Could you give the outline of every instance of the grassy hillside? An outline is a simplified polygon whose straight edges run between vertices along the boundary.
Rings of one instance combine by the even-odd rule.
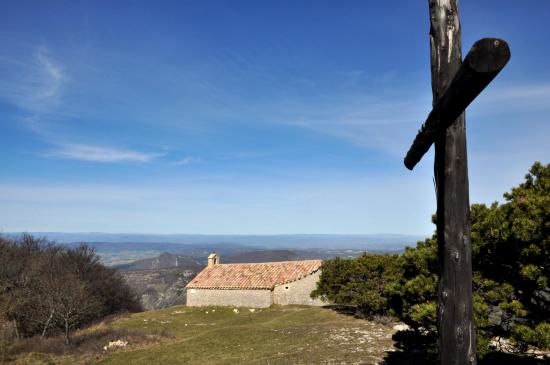
[[[150,364],[154,363],[171,364],[287,364],[376,363],[392,348],[391,328],[342,315],[328,309],[307,307],[275,307],[264,310],[239,309],[238,314],[231,308],[187,308],[182,306],[154,312],[141,313],[114,322],[112,326],[133,330],[150,331],[157,334],[159,330],[166,330],[173,337],[156,345],[145,348],[124,350],[109,355],[97,364]]]
[[[324,308],[293,306],[251,310],[241,307],[236,314],[233,308],[212,307],[199,309],[177,306],[161,310],[139,313],[97,326],[86,331],[110,331],[120,335],[101,338],[95,345],[95,353],[75,353],[70,356],[59,356],[52,354],[21,354],[21,364],[29,361],[46,364],[142,364],[202,364],[375,364],[380,362],[388,351],[393,351],[392,327],[352,318]],[[127,346],[103,351],[102,346],[119,339],[128,342]]]

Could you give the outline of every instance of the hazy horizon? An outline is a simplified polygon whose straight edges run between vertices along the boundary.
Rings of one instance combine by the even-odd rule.
[[[321,242],[325,242],[353,240],[365,240],[370,243],[374,242],[383,243],[398,243],[425,238],[429,237],[424,235],[390,233],[368,234],[317,234],[313,233],[279,234],[196,234],[174,233],[169,234],[157,233],[119,233],[97,232],[0,232],[0,235],[13,236],[18,236],[24,234],[30,234],[36,237],[43,237],[64,243],[77,241],[125,243],[129,242],[144,243],[156,243],[158,239],[163,239],[164,243],[226,242],[235,239],[237,244],[239,242],[275,240],[274,242],[292,242],[292,240],[311,240]]]
[[[27,233],[32,234],[93,234],[120,235],[131,235],[146,236],[150,235],[169,236],[176,236],[180,235],[187,236],[303,236],[381,236],[417,236],[420,234],[396,233],[387,232],[371,233],[305,233],[301,232],[293,233],[263,233],[259,234],[253,233],[218,233],[214,234],[204,233],[195,233],[173,232],[163,233],[165,232],[119,232],[97,231],[2,231],[0,234],[23,234]]]

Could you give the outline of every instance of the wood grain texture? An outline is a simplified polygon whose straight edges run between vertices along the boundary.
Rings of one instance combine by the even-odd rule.
[[[441,364],[450,365],[476,364],[476,345],[473,319],[472,296],[472,272],[469,211],[469,199],[465,117],[463,113],[449,127],[437,133],[435,140],[435,174],[437,190],[437,223],[438,249],[440,268],[440,278],[438,290],[438,306],[437,313]],[[434,108],[461,66],[461,33],[457,0],[429,0],[431,69]]]

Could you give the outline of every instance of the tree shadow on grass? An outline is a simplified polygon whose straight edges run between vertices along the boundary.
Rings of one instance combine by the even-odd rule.
[[[380,365],[439,365],[437,353],[437,339],[428,335],[423,335],[411,330],[397,332],[391,337],[395,341],[395,345],[396,350],[387,352],[385,357]],[[548,360],[537,359],[532,357],[499,352],[494,352],[485,355],[484,357],[478,360],[478,365],[550,365]],[[326,305],[324,308],[330,309],[342,314],[361,319],[367,319],[357,314],[357,308],[352,306],[332,305]]]
[[[526,356],[521,356],[517,355],[496,352],[485,355],[477,364],[484,365],[494,364],[503,365],[540,365],[549,364],[549,360],[537,359],[532,357]]]
[[[396,332],[392,337],[395,342],[396,351],[387,352],[387,354],[382,363],[385,365],[425,365],[437,364],[437,357],[436,338],[432,336],[419,334],[418,332],[410,330]]]
[[[421,336],[413,331],[399,331],[394,334],[393,338],[397,351],[387,352],[386,356],[381,364],[384,365],[431,365],[439,364],[435,339],[427,336]],[[502,365],[549,365],[548,361],[532,357],[499,352],[494,352],[485,355],[484,357],[478,360],[478,365],[491,365],[495,364]]]
[[[388,365],[396,365],[437,364],[434,345],[436,340],[425,336],[419,336],[413,331],[398,331],[391,337],[395,342],[396,351],[388,352],[382,363]],[[330,309],[340,314],[351,316],[359,319],[370,320],[359,314],[356,307],[339,305],[326,305],[324,308]],[[390,317],[382,317],[373,319],[377,322],[384,324],[394,323],[394,319]],[[387,323],[383,319],[387,319]],[[428,351],[429,348],[433,351]]]
[[[323,308],[329,309],[341,314],[349,315],[350,316],[357,317],[357,311],[355,307],[351,306],[340,305],[332,304],[326,304],[328,305],[323,305]]]

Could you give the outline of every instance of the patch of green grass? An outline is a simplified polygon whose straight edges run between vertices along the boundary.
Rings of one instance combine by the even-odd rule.
[[[161,283],[159,284],[151,285],[150,287],[157,291],[159,293],[161,293],[165,291],[170,285],[166,283]]]
[[[352,363],[373,364],[379,362],[387,352],[393,350],[392,328],[346,316],[324,308],[295,306],[275,307],[251,311],[245,308],[239,308],[239,312],[235,313],[232,308],[216,307],[192,308],[183,306],[178,306],[157,311],[138,313],[109,324],[114,327],[153,333],[164,330],[170,336],[159,343],[140,348],[130,345],[126,348],[107,354],[98,364],[271,364],[333,364]]]

